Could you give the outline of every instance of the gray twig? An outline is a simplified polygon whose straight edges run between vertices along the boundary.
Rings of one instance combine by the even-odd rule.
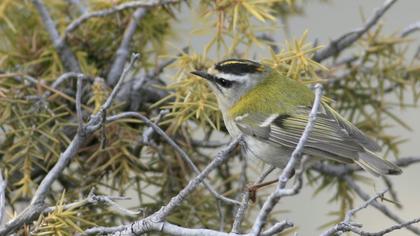
[[[113,63],[107,77],[107,85],[114,85],[120,76],[122,72],[129,53],[130,44],[135,33],[137,29],[139,21],[147,14],[147,9],[141,8],[136,10],[133,14],[129,23],[124,32],[123,38],[119,47],[116,52],[116,55]]]
[[[409,25],[405,28],[403,30],[401,34],[402,37],[405,37],[415,32],[420,30],[420,21],[416,21],[418,22],[415,22]]]
[[[293,227],[294,225],[293,223],[286,220],[279,222],[275,224],[271,227],[262,233],[261,236],[265,236],[276,235],[282,232],[286,229]]]
[[[369,18],[364,26],[360,28],[347,33],[334,40],[332,40],[328,46],[320,50],[313,56],[313,60],[319,62],[336,55],[351,45],[356,41],[378,22],[379,20],[384,14],[397,0],[386,0],[382,7],[381,7],[375,11],[374,15]]]
[[[77,81],[76,100],[76,112],[78,120],[78,129],[83,129],[83,118],[82,107],[82,103],[81,99],[82,99],[83,84],[83,80],[84,76],[82,75],[78,75],[77,78],[78,78]],[[80,131],[78,132],[82,132],[84,131]]]
[[[355,224],[350,222],[352,216],[357,212],[368,207],[370,205],[374,206],[376,204],[380,204],[376,200],[384,195],[387,190],[385,190],[368,199],[359,207],[351,210],[347,212],[346,216],[343,222],[340,223],[329,229],[321,234],[320,236],[330,236],[342,233],[343,232],[350,232],[350,231],[359,235],[366,236],[381,236],[398,229],[411,227],[412,224],[420,222],[420,218],[413,219],[413,220],[398,224],[377,232],[371,232],[363,231],[360,224]]]
[[[136,216],[140,214],[140,212],[134,211],[129,210],[119,205],[114,201],[119,200],[127,200],[131,199],[127,197],[117,196],[95,195],[93,191],[91,191],[87,197],[79,201],[63,205],[62,207],[64,210],[78,208],[83,206],[88,205],[107,204],[108,205],[117,212],[124,215],[132,216]],[[57,208],[54,206],[52,207],[48,207],[42,212],[45,214],[53,211]]]
[[[6,190],[7,184],[6,180],[3,179],[2,173],[0,170],[0,225],[1,225],[3,218],[6,206],[5,207],[6,201],[5,197],[6,193]]]
[[[162,207],[160,210],[142,220],[137,221],[130,224],[121,226],[108,228],[104,227],[97,227],[89,229],[84,232],[87,234],[102,234],[107,233],[117,235],[136,235],[147,232],[155,231],[178,235],[227,235],[229,234],[216,231],[203,229],[196,230],[194,229],[187,229],[164,222],[164,219],[189,196],[204,180],[210,172],[222,164],[225,160],[229,158],[229,154],[234,150],[242,138],[242,135],[233,140],[230,144],[217,154],[215,158],[208,164],[204,170],[200,172],[197,176],[188,183],[188,185],[169,201],[167,205]],[[133,115],[139,113],[133,113],[132,116],[142,119],[140,116]],[[212,234],[208,233],[212,231]]]
[[[384,205],[377,202],[372,202],[371,205],[388,217],[399,224],[404,224],[406,221],[402,219],[390,210]],[[349,176],[345,176],[344,179],[348,185],[350,187],[355,191],[357,195],[363,199],[364,201],[368,201],[370,198],[368,194],[362,190],[362,188],[354,182],[354,180]],[[418,235],[420,235],[420,229],[411,225],[407,225],[407,229]]]
[[[80,66],[76,58],[73,53],[64,40],[61,40],[60,36],[57,30],[54,22],[49,14],[47,9],[44,4],[42,0],[32,0],[32,1],[39,13],[41,17],[43,23],[55,48],[56,49],[65,68],[69,71],[77,72],[81,72]]]
[[[153,128],[156,133],[160,135],[163,139],[177,151],[183,159],[197,175],[201,173],[197,166],[194,164],[188,154],[170,137],[157,125],[146,117],[139,113],[135,112],[124,112],[119,114],[112,116],[107,119],[107,122],[110,122],[127,117],[135,117],[142,120],[147,125]],[[238,201],[231,199],[217,193],[207,181],[203,181],[203,183],[208,190],[215,198],[220,200],[226,203],[240,205]]]
[[[76,19],[68,25],[64,33],[63,39],[71,32],[78,28],[78,27],[86,21],[92,18],[99,17],[104,17],[127,9],[143,7],[150,7],[171,3],[175,3],[179,1],[177,0],[144,0],[142,1],[134,1],[123,3],[121,4],[108,9],[91,12],[83,15]]]
[[[231,232],[234,233],[239,233],[241,224],[245,215],[246,211],[248,207],[249,198],[250,198],[248,189],[245,189],[242,195],[241,205],[237,209],[232,228]],[[275,168],[274,166],[270,166],[269,168],[262,173],[255,184],[257,184],[263,182],[264,180]]]
[[[296,184],[290,189],[285,188],[288,181],[292,175],[295,167],[299,165],[302,155],[304,146],[315,123],[317,115],[318,110],[320,106],[322,94],[323,92],[322,85],[316,83],[315,88],[315,99],[311,111],[309,115],[308,122],[302,135],[286,166],[279,177],[279,183],[275,192],[274,192],[268,197],[258,215],[252,228],[251,235],[259,235],[262,229],[266,222],[268,215],[279,201],[281,197],[286,196],[295,195],[300,189],[302,182],[300,177]]]
[[[379,198],[383,198],[384,194],[389,190],[385,190],[381,192],[372,197],[366,201],[365,202],[365,203],[360,206],[360,207],[352,209],[346,213],[345,219],[344,219],[343,223],[350,224],[351,222],[351,218],[352,218],[354,214],[361,210],[367,208],[370,204],[371,206],[372,202]]]
[[[136,222],[136,226],[139,225],[143,231],[137,231],[137,227],[134,232],[129,230],[121,231],[130,226],[104,227],[95,227],[84,232],[87,234],[98,234],[102,235],[103,234],[119,236],[123,235],[127,236],[131,236],[138,235],[144,232],[158,232],[170,235],[189,236],[249,236],[246,234],[241,234],[227,233],[209,229],[196,228],[198,229],[181,227],[170,223],[166,221],[153,221],[148,218]],[[268,236],[277,235],[279,230],[283,230],[289,226],[288,222],[284,221],[276,224],[274,230],[270,229],[266,231],[262,232],[261,236]]]

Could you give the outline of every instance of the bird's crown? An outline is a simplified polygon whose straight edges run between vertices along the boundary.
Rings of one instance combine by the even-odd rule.
[[[237,75],[251,74],[261,72],[265,71],[264,70],[264,66],[254,61],[242,59],[228,59],[223,61],[222,61],[214,65],[214,69],[221,73]]]

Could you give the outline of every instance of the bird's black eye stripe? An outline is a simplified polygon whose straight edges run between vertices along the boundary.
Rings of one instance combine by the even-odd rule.
[[[228,80],[221,78],[216,78],[215,82],[216,80],[216,84],[217,83],[223,87],[225,88],[229,88],[232,87],[233,83],[233,81]]]

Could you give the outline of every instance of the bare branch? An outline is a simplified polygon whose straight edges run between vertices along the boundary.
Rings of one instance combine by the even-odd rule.
[[[61,207],[65,210],[77,208],[87,205],[107,204],[108,205],[117,212],[124,215],[132,216],[136,216],[140,214],[140,212],[132,211],[125,208],[119,205],[114,201],[117,200],[127,200],[131,199],[127,197],[115,196],[95,195],[93,191],[91,191],[91,193],[85,198],[79,201],[67,204]],[[43,212],[45,214],[53,211],[57,208],[54,206],[55,207],[50,207],[46,208]]]
[[[252,228],[251,235],[259,235],[262,229],[266,222],[268,215],[281,198],[282,197],[296,194],[299,190],[302,184],[301,178],[299,178],[297,183],[293,188],[289,189],[285,189],[286,185],[292,174],[296,166],[298,166],[300,162],[302,155],[304,146],[307,140],[316,120],[318,110],[321,102],[322,92],[323,92],[322,85],[316,83],[315,88],[315,98],[309,117],[308,122],[302,135],[286,166],[279,177],[279,183],[276,191],[271,194],[265,202],[256,219],[254,224]]]
[[[324,60],[332,56],[338,55],[342,51],[351,45],[355,42],[371,28],[376,25],[379,20],[385,13],[397,0],[386,0],[382,7],[381,7],[375,11],[374,15],[369,18],[364,26],[360,28],[347,33],[334,40],[332,40],[328,46],[320,50],[314,55],[313,60],[319,62]]]
[[[101,227],[92,228],[85,231],[86,234],[91,234],[112,233],[115,235],[135,235],[147,232],[156,231],[165,232],[176,235],[203,235],[210,230],[202,229],[198,231],[189,231],[195,233],[178,233],[166,231],[169,227],[173,226],[180,230],[185,229],[180,227],[172,225],[167,226],[164,220],[167,216],[187,198],[204,180],[210,172],[222,164],[225,160],[229,158],[228,154],[234,150],[242,138],[242,135],[233,140],[230,144],[217,154],[215,158],[209,163],[203,171],[188,183],[188,185],[169,201],[167,205],[162,207],[160,210],[142,220],[134,222],[130,224],[111,228]],[[228,234],[215,231],[210,231],[218,234],[206,234],[209,235],[228,235]],[[134,117],[141,118],[133,115]],[[194,230],[192,229],[186,229],[187,230]],[[200,231],[200,234],[196,233]]]
[[[279,222],[275,224],[267,230],[262,233],[261,236],[266,236],[277,235],[282,232],[286,229],[290,228],[294,226],[294,224],[286,220],[285,221]]]
[[[117,49],[115,58],[107,77],[107,85],[114,85],[120,76],[122,72],[124,67],[124,63],[126,62],[129,52],[130,44],[132,40],[133,36],[137,29],[139,21],[147,14],[147,9],[141,8],[136,10],[133,14],[129,23],[124,32],[123,38],[118,49]]]
[[[180,1],[177,0],[146,0],[142,1],[137,1],[127,2],[108,9],[102,10],[97,11],[84,14],[69,24],[64,33],[64,35],[63,40],[67,35],[67,34],[75,30],[76,29],[83,23],[91,18],[100,17],[104,17],[127,9],[143,7],[150,7],[171,3],[175,3]]]
[[[53,21],[46,8],[42,0],[31,0],[37,9],[41,17],[43,23],[55,48],[56,49],[65,68],[69,71],[77,72],[81,72],[80,66],[76,58],[71,50],[65,42],[65,41],[61,40],[60,36]]]
[[[348,232],[350,231],[363,236],[381,236],[398,229],[409,227],[413,224],[420,222],[420,218],[413,219],[413,220],[395,225],[380,231],[374,233],[361,230],[362,225],[358,224],[351,223],[350,220],[354,213],[366,208],[370,205],[375,205],[377,199],[383,196],[387,190],[377,194],[366,201],[359,207],[351,210],[347,212],[346,216],[344,221],[338,224],[324,232],[319,236],[330,236],[342,233],[343,232]]]
[[[3,179],[2,173],[0,170],[0,225],[1,225],[5,211],[5,207],[6,201],[5,197],[6,193],[7,182]]]
[[[404,29],[403,30],[401,34],[403,38],[404,37],[405,37],[415,32],[420,30],[420,21],[416,21],[418,22],[415,22],[409,25]]]
[[[242,197],[241,204],[237,209],[232,228],[231,232],[234,233],[239,233],[240,231],[240,226],[242,222],[245,215],[247,209],[250,196],[248,189],[244,189],[246,190],[242,193]],[[264,180],[275,168],[274,166],[270,166],[270,168],[269,168],[262,173],[255,184],[257,184],[263,182]]]
[[[373,202],[370,204],[389,218],[393,220],[399,224],[403,224],[406,222],[390,210],[384,205],[377,202]],[[356,184],[350,176],[345,176],[344,179],[347,182],[348,186],[352,188],[364,201],[368,201],[370,198],[368,194],[361,189],[359,185]],[[413,232],[418,235],[420,235],[420,229],[416,227],[409,225],[408,224],[407,229]]]
[[[77,81],[76,100],[76,112],[79,124],[78,123],[78,128],[81,129],[83,129],[83,123],[82,104],[81,98],[82,96],[82,87],[84,75],[78,75],[77,78],[78,78]],[[80,132],[82,132],[81,130]]]
[[[383,198],[384,194],[389,190],[385,190],[377,194],[369,199],[363,204],[359,207],[351,210],[347,212],[347,213],[343,222],[349,224],[350,224],[351,219],[355,213],[356,213],[361,210],[366,208],[374,201],[379,198]]]
[[[64,82],[68,80],[69,79],[73,78],[77,78],[80,74],[75,72],[67,72],[61,75],[52,83],[50,87],[55,89]]]
[[[107,119],[107,122],[111,122],[122,118],[129,117],[135,117],[145,122],[148,126],[152,127],[157,134],[158,134],[169,144],[178,152],[183,159],[190,167],[196,174],[200,174],[201,172],[198,168],[193,162],[187,153],[170,137],[158,126],[153,122],[146,117],[136,112],[125,112],[112,116]],[[226,203],[240,205],[240,202],[223,196],[216,192],[207,181],[202,181],[205,186],[214,197]]]

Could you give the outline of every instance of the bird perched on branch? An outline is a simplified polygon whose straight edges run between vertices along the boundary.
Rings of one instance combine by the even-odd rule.
[[[194,71],[193,74],[206,79],[217,98],[219,107],[223,115],[224,123],[230,135],[234,137],[244,133],[244,149],[247,156],[253,156],[267,163],[280,168],[285,167],[305,128],[315,96],[309,88],[299,81],[288,78],[270,67],[250,60],[230,59],[219,62],[206,71]],[[356,127],[333,110],[326,102],[322,100],[314,126],[304,146],[303,153],[313,156],[345,163],[356,163],[364,169],[375,176],[400,174],[402,172],[400,168],[392,163],[379,157],[376,152],[380,151],[380,146]]]

